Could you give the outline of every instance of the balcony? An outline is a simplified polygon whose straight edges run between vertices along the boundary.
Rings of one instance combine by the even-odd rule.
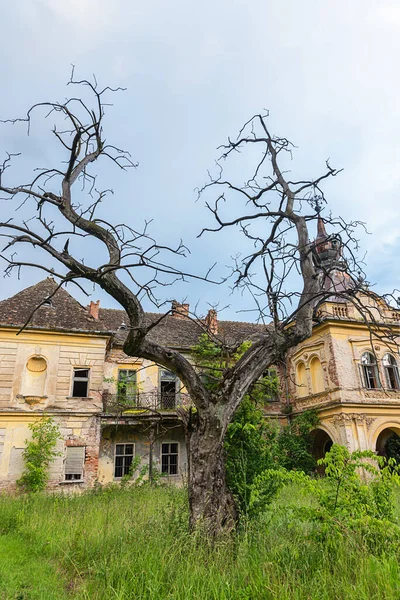
[[[190,399],[189,394],[180,392],[172,393],[164,393],[156,391],[141,392],[131,395],[112,394],[105,392],[103,396],[103,411],[107,414],[137,414],[141,412],[171,412],[175,411],[179,408],[188,408],[193,405]]]

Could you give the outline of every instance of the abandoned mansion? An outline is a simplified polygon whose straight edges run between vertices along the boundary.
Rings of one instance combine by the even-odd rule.
[[[123,310],[100,308],[99,302],[90,302],[90,306],[84,307],[50,277],[0,303],[0,489],[13,488],[23,469],[23,449],[31,434],[29,425],[46,414],[52,417],[60,429],[59,454],[51,465],[50,487],[84,488],[119,480],[130,472],[131,463],[148,465],[177,482],[185,478],[187,461],[184,431],[179,411],[190,405],[190,399],[173,372],[143,359],[135,359],[124,354],[123,346],[127,333],[127,317]],[[277,367],[280,393],[265,400],[265,413],[282,421],[309,408],[317,409],[321,425],[313,432],[315,456],[321,457],[334,441],[352,449],[370,449],[384,455],[386,442],[393,433],[400,433],[400,398],[399,355],[396,345],[372,337],[368,325],[351,304],[333,293],[319,308],[312,336],[289,352],[284,363]],[[200,336],[206,332],[232,346],[254,338],[263,326],[257,324],[219,320],[215,310],[210,310],[204,320],[189,319],[189,305],[173,302],[171,313],[150,330],[151,338],[164,345],[181,351],[189,357]],[[398,334],[400,322],[400,310],[391,307],[378,297],[368,299],[370,314],[376,314],[375,322]],[[322,260],[336,251],[320,226],[318,247]],[[339,288],[347,283],[339,269],[334,277]],[[149,324],[159,319],[159,313],[146,313]],[[128,410],[114,410],[126,400],[131,400]]]

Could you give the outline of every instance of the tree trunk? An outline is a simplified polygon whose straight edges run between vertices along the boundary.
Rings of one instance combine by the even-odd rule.
[[[188,485],[190,520],[190,526],[192,530],[199,527],[210,537],[218,537],[221,533],[229,531],[234,527],[238,517],[235,503],[232,495],[226,484],[226,475],[224,451],[224,440],[227,426],[218,415],[216,407],[201,413],[197,412],[191,415],[186,428],[188,459]]]

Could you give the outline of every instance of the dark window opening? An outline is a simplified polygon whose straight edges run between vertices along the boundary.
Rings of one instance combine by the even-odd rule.
[[[378,371],[377,366],[374,355],[369,352],[365,352],[361,358],[361,364],[363,375],[364,380],[364,384],[367,389],[375,389],[380,388]]]
[[[115,463],[114,478],[120,478],[129,474],[130,468],[133,461],[134,453],[134,444],[130,443],[126,443],[122,444],[116,444],[115,449]]]
[[[72,397],[87,397],[88,395],[89,373],[90,369],[74,369],[73,380],[72,393]]]
[[[386,354],[383,358],[383,362],[386,379],[387,387],[392,390],[397,390],[400,388],[400,384],[399,373],[397,363],[395,358],[390,354]]]
[[[161,472],[170,475],[178,475],[178,443],[162,443],[161,462]]]
[[[160,373],[160,387],[161,405],[161,409],[174,409],[176,406],[177,382],[177,378],[175,374],[167,370],[163,369]]]

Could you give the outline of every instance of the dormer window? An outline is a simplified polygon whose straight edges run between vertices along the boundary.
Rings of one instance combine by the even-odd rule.
[[[393,355],[389,353],[386,353],[383,358],[382,361],[384,369],[387,387],[387,388],[392,390],[396,390],[400,389],[400,381],[398,367],[397,362]]]
[[[52,307],[53,305],[53,303],[51,299],[49,298],[47,298],[43,301],[41,306],[48,307]]]
[[[378,369],[375,357],[371,352],[364,352],[361,358],[361,366],[364,386],[368,389],[376,389],[380,387]]]

